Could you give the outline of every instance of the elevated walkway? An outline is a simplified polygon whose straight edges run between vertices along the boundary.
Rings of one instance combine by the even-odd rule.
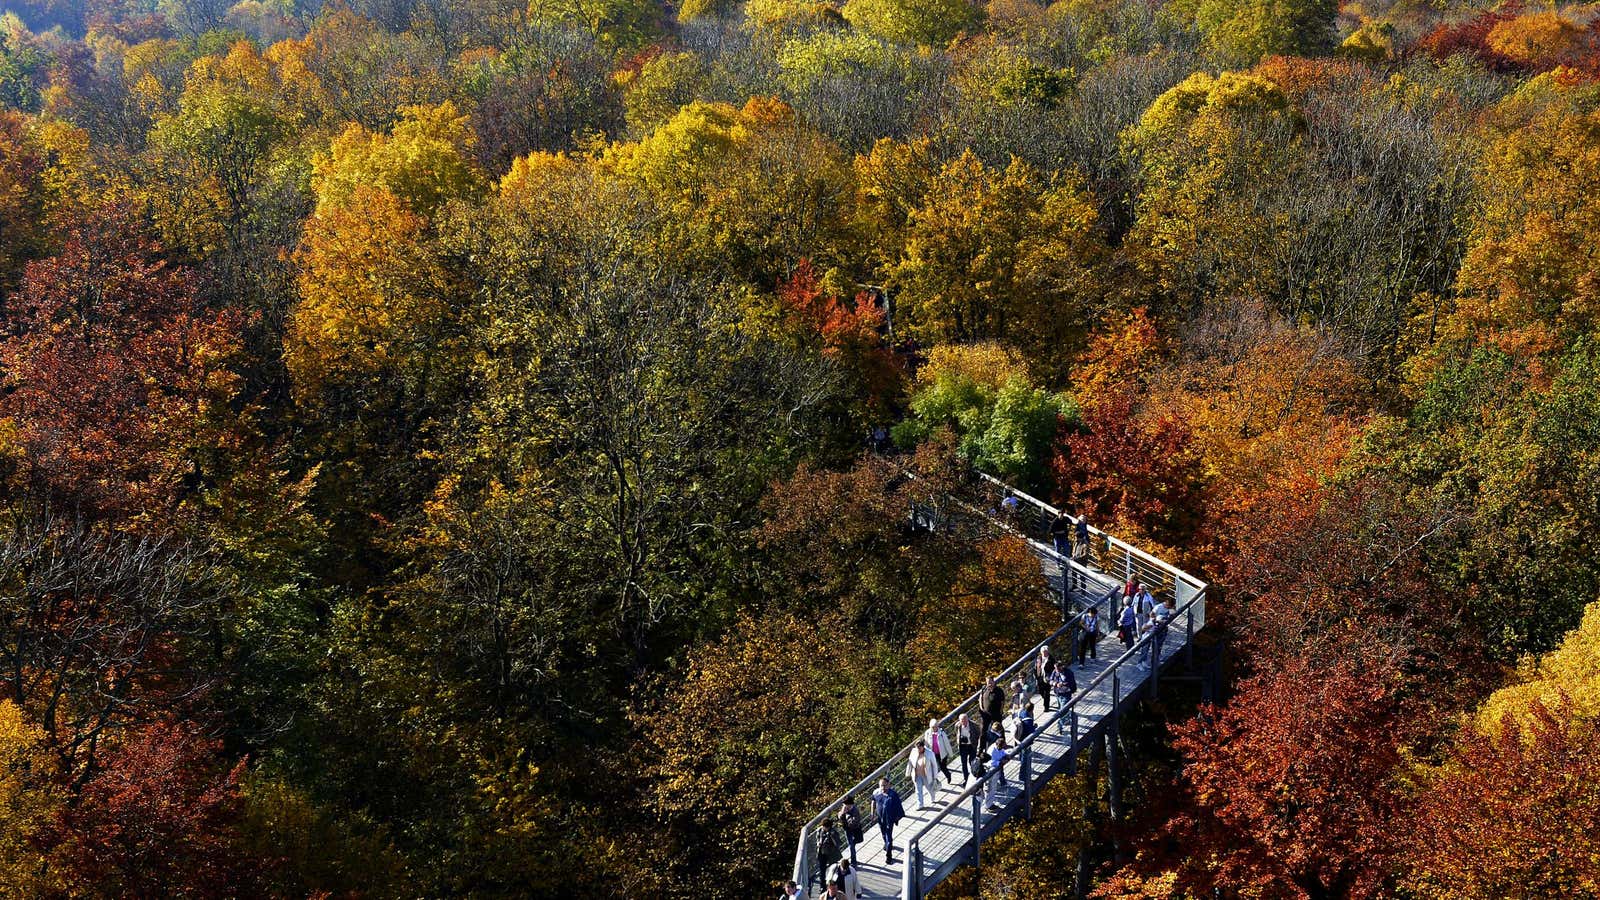
[[[865,839],[857,848],[857,868],[863,897],[919,900],[962,865],[980,863],[982,843],[1019,815],[1030,816],[1034,797],[1056,774],[1075,772],[1079,755],[1106,735],[1123,709],[1154,693],[1161,671],[1182,655],[1192,658],[1194,635],[1204,627],[1206,583],[1097,529],[1090,528],[1092,550],[1085,565],[1057,553],[1046,541],[1056,508],[981,474],[958,501],[991,517],[996,527],[1018,534],[1030,543],[1069,621],[1043,638],[995,678],[1009,693],[1011,677],[1033,663],[1042,647],[1050,644],[1057,660],[1070,661],[1069,647],[1078,632],[1075,615],[1091,605],[1101,608],[1099,657],[1074,668],[1080,691],[1065,704],[1045,713],[1041,698],[1030,699],[1036,731],[1019,744],[1012,742],[1014,721],[1008,720],[1009,762],[981,779],[940,785],[930,805],[918,810],[915,791],[903,771],[917,738],[817,814],[801,831],[792,876],[807,897],[821,896],[815,843],[825,820],[836,820],[845,795],[853,795],[864,818]],[[1158,658],[1152,662],[1148,635],[1126,650],[1114,634],[1114,612],[1129,577],[1142,581],[1158,601],[1171,598],[1177,606]],[[888,865],[870,797],[882,778],[888,778],[902,797],[908,815],[894,828],[895,865]],[[977,717],[975,692],[940,720],[948,735],[963,712]],[[996,783],[993,806],[985,805],[987,784],[1004,774],[1004,784]],[[1008,494],[1018,500],[1012,512],[1001,502]],[[952,775],[960,779],[959,761],[953,761]]]

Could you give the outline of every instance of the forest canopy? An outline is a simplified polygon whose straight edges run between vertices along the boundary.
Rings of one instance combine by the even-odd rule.
[[[533,0],[0,0],[0,870],[0,891],[40,897],[777,897],[802,823],[1061,621],[1026,546],[989,533],[913,529],[907,513],[976,468],[1061,505],[1212,582],[1209,631],[1229,648],[1222,697],[1157,704],[1129,739],[1143,760],[1139,798],[1122,821],[1068,814],[1067,786],[943,892],[991,898],[1600,897],[1600,700],[1600,88],[1600,13],[1591,5],[1221,0]]]

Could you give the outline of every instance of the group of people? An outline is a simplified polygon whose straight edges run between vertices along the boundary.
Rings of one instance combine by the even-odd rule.
[[[1144,585],[1131,577],[1124,586],[1121,609],[1117,621],[1118,634],[1125,648],[1131,648],[1148,634],[1150,638],[1143,660],[1139,664],[1154,669],[1159,663],[1171,622],[1176,615],[1175,599],[1170,597],[1158,602]]]
[[[1070,665],[1055,658],[1049,645],[1043,646],[1031,665],[1016,674],[1008,691],[990,676],[978,696],[977,717],[964,711],[955,724],[953,738],[934,717],[907,757],[905,772],[920,811],[936,803],[943,784],[965,788],[972,778],[985,778],[992,769],[996,775],[985,784],[984,805],[990,811],[997,809],[998,791],[1008,785],[1005,767],[1015,745],[1027,739],[1035,730],[1033,699],[1039,696],[1045,713],[1065,705],[1077,691],[1077,681]],[[825,817],[817,834],[817,865],[813,871],[813,883],[821,882],[825,896],[856,900],[859,890],[856,869],[857,846],[864,840],[863,820],[854,796],[845,796],[837,818]],[[887,777],[882,779],[872,796],[873,811],[884,846],[887,864],[894,864],[894,828],[906,814],[903,798]],[[797,896],[801,889],[793,882],[788,883],[785,896]],[[956,786],[953,762],[959,765],[960,784]]]
[[[1015,746],[1034,732],[1032,698],[1040,697],[1044,713],[1066,705],[1079,689],[1071,664],[1082,665],[1096,656],[1101,624],[1096,606],[1081,612],[1068,661],[1056,660],[1049,644],[1042,647],[1032,665],[1019,671],[1010,684],[1010,694],[990,676],[977,697],[977,721],[964,711],[955,725],[953,741],[935,717],[908,756],[905,768],[919,811],[936,802],[942,784],[953,785],[952,756],[959,764],[963,790],[972,778],[984,778],[993,771],[985,786],[984,808],[996,811],[998,791],[1008,785],[1004,768]],[[823,885],[824,897],[857,900],[860,890],[856,866],[857,847],[864,839],[863,818],[853,796],[844,797],[837,820],[825,817],[817,838],[817,864],[812,877]],[[1176,612],[1173,597],[1160,602],[1138,579],[1127,580],[1114,624],[1125,649],[1149,635],[1148,652],[1139,664],[1153,668],[1158,664],[1170,623]],[[895,864],[893,830],[906,813],[902,796],[886,777],[872,794],[872,806],[889,865]],[[1090,534],[1086,520],[1061,512],[1049,529],[1057,552],[1081,560],[1088,557]],[[800,897],[802,890],[792,881],[785,884],[785,898]],[[1013,505],[1007,512],[1015,512],[1015,497],[1007,496]]]

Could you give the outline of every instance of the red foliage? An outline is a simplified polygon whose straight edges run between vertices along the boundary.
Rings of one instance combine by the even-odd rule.
[[[28,487],[78,511],[95,515],[124,515],[170,509],[185,493],[185,481],[197,475],[200,454],[226,450],[229,436],[214,424],[234,391],[235,378],[223,365],[239,344],[240,316],[202,308],[191,273],[164,263],[157,243],[144,235],[126,213],[110,207],[71,232],[58,255],[27,265],[20,289],[9,299],[0,358],[6,376],[0,410],[11,426],[6,449],[20,458],[20,475]]]
[[[881,408],[897,391],[905,374],[884,342],[882,333],[886,320],[885,314],[866,293],[858,294],[852,304],[822,292],[812,265],[808,260],[801,262],[790,279],[779,285],[779,298],[792,323],[805,335],[818,344],[824,355],[837,361],[859,376],[874,406]]]
[[[1504,73],[1522,71],[1525,67],[1520,63],[1490,48],[1487,39],[1496,25],[1515,19],[1523,13],[1523,4],[1518,0],[1511,1],[1496,9],[1486,10],[1467,20],[1453,25],[1440,24],[1417,42],[1416,48],[1434,58],[1442,61],[1458,54],[1473,56],[1491,71]]]
[[[267,862],[245,853],[235,838],[242,811],[239,784],[245,762],[227,767],[219,756],[220,742],[205,739],[179,723],[156,723],[136,733],[107,756],[106,765],[84,787],[62,818],[60,854],[69,883],[86,893],[101,896],[214,898],[259,896]]]
[[[1182,848],[1177,863],[1182,881],[1195,893],[1299,898],[1368,897],[1381,894],[1403,836],[1392,826],[1403,802],[1391,780],[1400,758],[1394,728],[1399,713],[1393,696],[1394,668],[1386,654],[1362,652],[1368,633],[1353,630],[1328,643],[1322,660],[1299,659],[1279,671],[1249,679],[1226,708],[1175,727],[1177,748],[1185,755],[1189,807],[1166,824],[1166,837]]]
[[[1525,731],[1509,716],[1497,736],[1489,737],[1469,729],[1460,737],[1453,757],[1425,789],[1411,826],[1408,857],[1420,880],[1448,896],[1509,897],[1569,897],[1587,893],[1578,886],[1600,884],[1600,856],[1577,848],[1593,847],[1595,829],[1600,826],[1600,727],[1592,720],[1573,720],[1565,700],[1554,712],[1536,704],[1531,728]]]
[[[1171,413],[1144,418],[1136,416],[1131,399],[1121,395],[1100,401],[1082,411],[1082,431],[1068,427],[1059,439],[1052,465],[1059,501],[1089,515],[1091,521],[1152,538],[1166,545],[1184,543],[1198,523],[1203,493],[1201,461],[1190,445],[1190,428]]]

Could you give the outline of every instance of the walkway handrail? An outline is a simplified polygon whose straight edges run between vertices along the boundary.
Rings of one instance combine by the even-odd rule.
[[[1137,560],[1143,564],[1139,569],[1139,574],[1147,577],[1150,573],[1146,569],[1170,575],[1177,582],[1184,582],[1191,592],[1198,592],[1206,583],[1173,565],[1162,560],[1090,525],[1089,530],[1092,536],[1105,546],[1116,548],[1129,562],[1128,569],[1134,569],[1130,561]],[[1011,495],[1052,518],[1062,513],[1057,507],[1010,486],[995,477],[981,471],[973,470],[980,480],[1006,495]],[[1182,604],[1187,598],[1178,595],[1174,588],[1174,596]],[[1067,516],[1076,525],[1082,517]],[[1102,572],[1112,574],[1109,567],[1102,566]],[[1124,571],[1124,577],[1134,572]]]
[[[901,894],[902,900],[913,900],[922,896],[919,845],[924,836],[987,786],[989,780],[999,776],[999,767],[994,767],[966,788],[907,839]],[[1113,678],[1121,667],[1146,652],[1154,636],[1153,632],[1142,636],[1109,666],[1058,708],[1010,751],[1007,760],[1020,760],[1024,753],[1030,752],[1033,744],[1049,727],[1058,723],[1070,713],[1075,714],[1077,705],[1108,678]],[[1189,641],[1193,639],[1195,606],[1204,602],[1205,590],[1203,586],[1188,602],[1173,612],[1172,620],[1185,613]],[[1122,699],[1113,690],[1112,709],[1114,714]],[[981,821],[975,829],[974,840],[981,842]],[[1029,772],[1021,771],[1022,778],[1032,778]],[[1160,664],[1160,660],[1152,660],[1152,670]]]
[[[871,789],[886,775],[894,782],[921,736],[921,732],[913,739],[885,763],[851,789],[834,800],[802,828],[796,855],[793,879],[803,886],[811,873],[811,837],[824,820],[836,816],[846,796],[856,797],[859,803],[870,800]],[[995,678],[997,684],[1004,684],[1024,666],[1033,663],[1044,646],[1051,644],[1079,625],[1075,617],[1034,645]],[[969,712],[977,703],[983,691],[981,687],[939,720],[940,729],[946,729],[965,712]],[[1118,595],[1120,587],[1112,586],[1092,602],[1081,605],[1083,609],[1098,608]],[[869,803],[862,810],[863,828],[876,821],[875,813]],[[1109,623],[1111,615],[1099,616],[1101,623]]]

